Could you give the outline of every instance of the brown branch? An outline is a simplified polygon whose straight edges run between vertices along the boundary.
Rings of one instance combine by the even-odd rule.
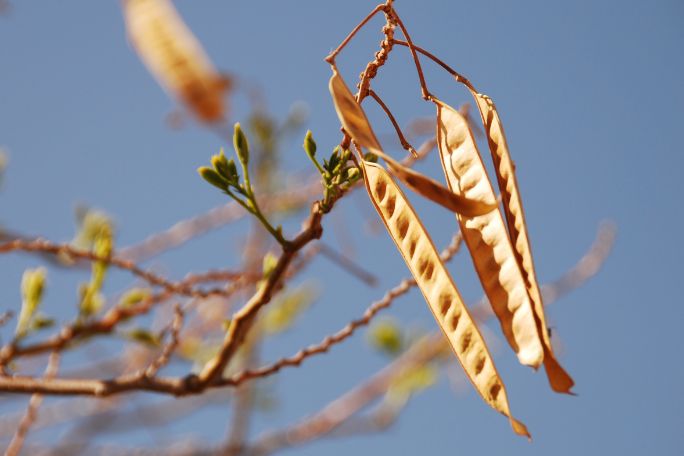
[[[335,429],[376,398],[386,392],[390,384],[396,376],[410,367],[424,363],[438,355],[442,349],[443,335],[437,332],[418,341],[408,350],[377,373],[357,386],[328,404],[322,410],[292,426],[280,431],[268,434],[258,439],[248,452],[249,456],[264,456],[282,448],[300,445],[326,435]]]
[[[0,254],[18,251],[35,252],[42,252],[54,255],[64,255],[93,262],[102,262],[114,267],[126,270],[148,282],[152,285],[161,287],[170,292],[186,296],[203,298],[215,295],[224,295],[225,291],[220,289],[204,290],[196,290],[182,283],[178,283],[172,282],[154,273],[144,270],[131,261],[112,256],[108,257],[100,256],[90,251],[75,248],[67,244],[57,244],[41,239],[27,241],[19,239],[0,244]]]
[[[24,346],[13,344],[4,345],[0,351],[0,365],[5,365],[14,358],[26,356],[33,356],[51,351],[61,351],[77,340],[99,334],[109,334],[122,322],[147,313],[155,306],[173,297],[173,292],[166,290],[162,292],[151,295],[135,306],[129,307],[115,306],[108,310],[103,316],[98,319],[86,322],[75,322],[62,328],[60,332],[48,339]],[[230,277],[234,277],[235,273],[227,271],[211,271],[201,274],[189,274],[178,286],[187,287],[209,281],[220,281]],[[227,287],[221,291],[220,296],[229,297],[236,291],[250,283],[254,283],[261,277],[242,273],[242,278],[234,281]]]
[[[318,246],[321,254],[343,269],[344,270],[360,280],[367,285],[374,286],[377,284],[377,277],[373,274],[354,262],[347,256],[345,256],[323,242],[319,242]]]
[[[24,416],[20,422],[16,432],[9,444],[5,452],[5,456],[17,456],[21,451],[24,442],[30,428],[35,421],[38,415],[38,410],[43,400],[43,395],[35,393],[30,398],[28,407]],[[53,352],[50,356],[45,370],[44,377],[47,381],[51,379],[57,374],[59,363],[59,353]]]
[[[184,314],[180,305],[176,303],[174,310],[174,318],[170,327],[170,338],[168,343],[163,348],[161,354],[139,375],[149,378],[154,377],[169,361],[172,355],[179,343],[179,336],[183,324]]]
[[[249,379],[268,376],[276,373],[283,368],[299,366],[304,360],[312,356],[325,353],[333,346],[342,342],[353,335],[357,329],[367,325],[378,312],[390,306],[395,299],[407,293],[416,283],[412,277],[403,280],[395,287],[387,291],[383,298],[372,303],[366,310],[361,317],[350,322],[336,333],[326,336],[321,342],[302,349],[293,355],[279,360],[273,363],[254,370],[245,370],[231,377],[228,381],[239,384]],[[450,245],[441,253],[441,257],[444,262],[450,261],[459,250],[463,237],[459,233],[454,236]]]
[[[132,382],[130,377],[111,380],[97,380],[35,379],[28,377],[0,377],[0,391],[10,392],[39,393],[58,395],[74,395],[79,394],[103,396],[129,391],[152,391],[180,395],[198,393],[202,390],[188,388],[188,384],[193,384],[189,377],[174,379],[155,377],[144,382],[138,380]],[[578,287],[598,272],[609,252],[614,238],[614,229],[611,225],[603,224],[596,241],[588,253],[568,273],[552,284],[551,290],[560,283],[562,291],[568,291],[567,284]],[[430,349],[430,353],[422,353],[417,362],[425,362],[438,354],[443,348],[443,337],[440,332],[435,332],[426,346]],[[235,378],[228,378],[209,386],[237,386],[240,382]],[[309,432],[313,427],[300,426],[299,437],[303,436],[310,440],[314,438]],[[326,424],[315,429],[332,429],[330,422],[321,418],[321,413],[313,416],[322,421],[313,421]],[[408,355],[404,354],[378,374],[373,379],[391,369]],[[550,304],[561,295],[557,293],[547,298],[546,305]],[[384,393],[384,389],[376,388],[376,396]],[[289,444],[279,439],[276,444]],[[254,377],[245,376],[244,380]],[[269,375],[265,373],[257,376]],[[255,448],[262,448],[259,444]]]
[[[236,313],[231,320],[219,353],[205,365],[198,377],[199,385],[206,386],[220,378],[223,371],[252,326],[260,309],[269,302],[277,285],[298,251],[312,240],[320,238],[322,231],[321,219],[322,214],[318,202],[313,205],[309,218],[305,223],[305,227],[296,238],[285,247],[273,270],[265,282],[243,308]]]

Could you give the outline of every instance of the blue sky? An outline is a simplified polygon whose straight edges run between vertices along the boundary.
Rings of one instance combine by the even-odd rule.
[[[497,357],[516,415],[528,425],[536,440],[531,444],[513,435],[504,419],[488,409],[473,393],[455,394],[445,380],[413,400],[397,425],[383,435],[324,441],[299,450],[295,454],[445,453],[516,454],[681,454],[684,442],[681,431],[684,375],[680,324],[684,316],[680,291],[682,243],[676,240],[684,219],[677,195],[684,160],[680,148],[684,88],[682,50],[684,43],[684,4],[678,1],[470,2],[396,0],[396,7],[416,42],[452,65],[497,102],[516,163],[541,280],[552,280],[573,264],[590,245],[600,220],[611,219],[619,226],[615,250],[596,279],[549,309],[549,320],[560,336],[563,363],[576,379],[578,397],[561,397],[550,392],[543,377],[516,364],[513,354],[502,348]],[[118,245],[126,245],[222,202],[221,195],[206,186],[194,173],[225,142],[194,123],[179,131],[168,130],[163,118],[176,107],[150,76],[127,44],[118,1],[15,2],[9,15],[0,18],[0,144],[10,154],[10,166],[0,194],[0,224],[62,242],[74,235],[73,206],[82,202],[108,211],[119,224]],[[262,86],[271,112],[282,118],[298,100],[307,103],[310,115],[306,127],[312,129],[322,150],[328,150],[339,140],[338,125],[326,87],[330,71],[323,58],[375,4],[367,0],[262,2],[208,0],[176,3],[218,67]],[[370,352],[361,334],[304,368],[286,372],[276,381],[282,406],[274,413],[257,417],[254,434],[313,412],[381,366],[384,359]],[[318,339],[360,313],[383,289],[369,289],[349,279],[345,284],[331,284],[324,277],[338,270],[324,261],[310,271],[325,290],[310,314],[276,345],[266,347],[265,356],[277,357]],[[416,76],[405,49],[396,49],[374,85],[403,124],[416,117],[433,115],[434,108],[420,99]],[[387,236],[372,237],[353,229],[359,206],[371,207],[360,193],[326,224],[345,223],[354,233],[358,261],[382,272],[381,286],[390,286],[408,273]],[[234,247],[249,225],[216,232],[162,258],[169,275],[180,277],[189,270],[237,264]],[[378,19],[337,60],[341,70],[351,82],[373,54],[380,39]],[[0,257],[0,309],[16,307],[22,270],[38,263],[27,256]],[[218,438],[224,435],[229,407],[219,405],[178,425],[175,431]],[[433,329],[434,323],[421,297],[414,292],[386,312],[407,323]],[[435,66],[424,63],[431,91],[452,104],[470,101],[466,93]],[[75,291],[59,281],[76,279],[73,273],[55,272],[46,308],[56,315],[68,316]],[[447,241],[456,224],[450,214],[419,202],[418,208],[439,245]],[[481,292],[464,256],[451,269],[466,299],[475,300]],[[283,158],[289,171],[310,169],[297,135],[284,150]],[[439,177],[438,159],[434,154],[419,169]],[[235,101],[232,121],[246,116],[244,99]],[[370,108],[378,132],[389,132],[390,125]],[[135,438],[140,445],[154,445],[143,433]]]

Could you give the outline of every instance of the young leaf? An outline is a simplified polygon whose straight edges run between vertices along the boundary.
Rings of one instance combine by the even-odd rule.
[[[40,305],[43,296],[47,272],[45,268],[27,269],[23,275],[21,284],[22,304],[15,331],[15,336],[18,338],[24,337],[32,328],[32,324],[36,313]]]
[[[147,288],[133,288],[124,294],[119,301],[119,307],[126,308],[131,308],[147,299],[152,296],[152,291]]]
[[[232,184],[237,182],[237,170],[235,164],[233,160],[228,160],[225,155],[223,148],[221,148],[220,153],[212,156],[211,161],[212,166],[216,172],[228,182]]]
[[[211,168],[204,166],[198,168],[197,171],[198,173],[205,181],[219,189],[224,190],[229,186],[229,182],[222,177],[218,172]]]
[[[317,147],[316,143],[313,138],[312,133],[309,129],[305,136],[303,146],[308,156],[313,160],[317,151]]]
[[[375,207],[416,281],[434,316],[469,378],[482,398],[493,408],[508,417],[515,432],[529,437],[529,433],[524,425],[511,416],[505,388],[483,338],[468,311],[452,279],[446,269],[432,241],[409,202],[390,176],[381,166],[371,163],[361,162],[364,174],[367,191]]]
[[[369,333],[369,340],[373,346],[382,352],[391,356],[394,356],[400,353],[404,347],[404,338],[401,329],[394,320],[385,319],[371,326]]]
[[[239,160],[245,167],[249,162],[249,146],[248,141],[239,123],[235,123],[234,130],[233,142],[235,150]]]

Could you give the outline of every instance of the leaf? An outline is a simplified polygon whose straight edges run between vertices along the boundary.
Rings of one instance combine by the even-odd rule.
[[[422,196],[454,212],[471,215],[480,215],[492,210],[497,206],[477,201],[473,201],[454,194],[434,180],[406,167],[388,155],[384,153],[372,129],[364,112],[334,66],[333,67],[333,74],[330,80],[329,87],[338,116],[343,127],[358,145],[367,149],[387,162],[391,172],[411,189]]]
[[[526,427],[511,415],[505,388],[483,338],[468,311],[454,283],[441,260],[432,241],[412,207],[400,189],[386,171],[379,165],[366,162],[361,162],[365,177],[366,189],[375,207],[416,281],[434,316],[469,378],[482,398],[493,408],[508,417],[515,432],[530,437]]]
[[[127,309],[135,306],[148,299],[152,296],[152,290],[148,288],[133,288],[128,291],[120,298],[119,303],[119,307]]]
[[[438,369],[431,364],[413,366],[401,372],[398,377],[393,380],[388,389],[387,395],[395,401],[404,402],[412,395],[428,388],[434,385],[438,378]]]
[[[316,296],[316,291],[311,287],[306,285],[278,297],[268,308],[263,317],[263,328],[266,333],[270,335],[278,334],[290,329],[296,320],[313,302]]]
[[[76,214],[78,230],[71,244],[80,249],[91,250],[94,246],[97,238],[103,229],[108,229],[113,232],[114,230],[114,223],[111,217],[106,213],[102,211],[84,206],[80,206],[76,208]]]
[[[33,324],[36,313],[42,301],[45,286],[47,271],[44,267],[40,267],[35,269],[27,269],[22,276],[21,288],[22,300],[22,304],[15,331],[16,338],[21,338],[27,335],[33,329]]]
[[[230,184],[228,181],[215,170],[206,166],[202,166],[197,169],[198,174],[207,182],[213,186],[221,190],[226,190]]]
[[[161,341],[158,335],[153,333],[147,329],[141,328],[135,328],[121,334],[126,338],[132,341],[137,342],[152,348],[157,348],[161,346]]]
[[[373,325],[369,332],[369,340],[374,347],[387,355],[394,356],[400,353],[404,348],[404,338],[401,330],[396,322],[391,319],[384,319]]]
[[[498,209],[489,213],[474,217],[456,214],[464,238],[486,295],[500,323],[505,336],[522,364],[537,368],[542,364],[544,354],[531,301],[528,295],[526,285],[507,233],[501,213]],[[449,188],[455,193],[471,199],[495,203],[496,195],[487,174],[485,167],[466,119],[460,113],[449,106],[437,101],[437,140],[440,157]]]
[[[201,121],[211,123],[222,119],[226,111],[223,100],[223,92],[226,88],[226,79],[217,72],[198,41],[182,20],[169,0],[123,0],[124,15],[129,39],[144,63],[164,89],[181,100]]]
[[[490,150],[494,163],[509,231],[518,263],[524,275],[529,296],[532,300],[535,315],[539,332],[542,336],[545,360],[544,365],[551,388],[557,392],[570,394],[574,381],[558,362],[555,356],[548,333],[543,302],[536,276],[527,229],[521,197],[515,173],[515,167],[510,155],[502,124],[493,101],[487,96],[470,89],[477,103],[483,122]]]

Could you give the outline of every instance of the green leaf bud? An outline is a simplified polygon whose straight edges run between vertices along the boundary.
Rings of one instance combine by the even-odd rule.
[[[303,146],[308,156],[312,159],[314,158],[316,153],[317,147],[316,143],[313,138],[312,133],[309,129],[305,136]]]
[[[241,128],[240,124],[236,123],[234,128],[234,132],[233,141],[235,150],[239,160],[242,164],[246,166],[249,161],[249,145],[246,137]]]
[[[220,175],[213,169],[205,166],[197,169],[197,171],[203,179],[212,185],[224,191],[228,186],[228,182]]]

